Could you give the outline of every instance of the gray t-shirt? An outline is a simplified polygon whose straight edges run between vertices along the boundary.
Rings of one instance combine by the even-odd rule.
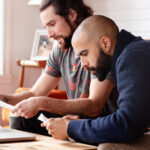
[[[62,49],[57,47],[55,47],[51,52],[49,56],[45,70],[46,73],[55,77],[62,77],[64,81],[66,88],[67,94],[69,99],[82,98],[87,98],[89,95],[89,88],[91,80],[92,79],[96,78],[95,76],[90,74],[90,70],[89,72],[86,68],[82,68],[81,65],[80,57],[76,55],[73,49],[73,48],[66,49]],[[107,79],[111,79],[111,76],[110,73],[107,77]]]
[[[87,98],[89,95],[89,88],[91,79],[90,74],[90,72],[85,69],[82,68],[81,65],[80,57],[76,55],[72,48],[66,49],[56,48],[55,46],[55,49],[53,49],[49,56],[45,70],[46,73],[55,77],[62,77],[64,81],[66,88],[67,94],[69,99],[82,98]]]

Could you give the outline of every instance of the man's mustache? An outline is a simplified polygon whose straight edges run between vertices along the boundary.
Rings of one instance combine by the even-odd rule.
[[[96,68],[94,67],[87,67],[86,65],[86,69],[90,71],[96,71]]]
[[[65,38],[62,36],[54,36],[53,39],[57,40],[61,38]]]

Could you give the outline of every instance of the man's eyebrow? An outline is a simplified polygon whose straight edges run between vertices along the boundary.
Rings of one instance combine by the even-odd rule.
[[[46,25],[49,25],[55,21],[53,20],[51,20],[47,22]]]
[[[81,50],[79,54],[80,57],[83,53],[88,51],[86,48],[85,50]]]

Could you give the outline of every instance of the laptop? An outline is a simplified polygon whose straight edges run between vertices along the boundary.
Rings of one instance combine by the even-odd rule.
[[[35,140],[35,136],[34,134],[22,131],[8,128],[4,128],[0,127],[0,142],[7,142],[20,141],[24,141]]]

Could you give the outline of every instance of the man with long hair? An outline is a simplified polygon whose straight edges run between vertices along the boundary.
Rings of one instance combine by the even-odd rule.
[[[84,4],[82,0],[43,0],[40,9],[40,15],[43,26],[48,30],[48,36],[58,41],[58,47],[55,47],[52,52],[51,52],[44,72],[39,78],[31,89],[27,91],[21,93],[10,95],[1,95],[1,99],[6,102],[16,106],[12,111],[12,115],[10,121],[11,128],[33,132],[48,135],[48,131],[44,128],[40,128],[41,121],[37,120],[38,117],[41,112],[42,111],[45,116],[49,118],[54,117],[59,117],[70,114],[76,115],[81,118],[88,117],[96,117],[100,115],[105,110],[103,109],[106,101],[111,92],[113,87],[113,83],[110,79],[109,74],[104,82],[99,82],[94,76],[90,77],[90,72],[86,68],[82,68],[80,58],[75,54],[71,45],[71,38],[73,33],[80,23],[82,21],[93,14],[92,9]],[[69,100],[61,100],[48,97],[47,96],[52,89],[57,85],[61,77],[63,78],[66,88],[67,93]],[[111,111],[106,110],[106,112],[110,113]],[[70,118],[73,116],[67,116]]]

